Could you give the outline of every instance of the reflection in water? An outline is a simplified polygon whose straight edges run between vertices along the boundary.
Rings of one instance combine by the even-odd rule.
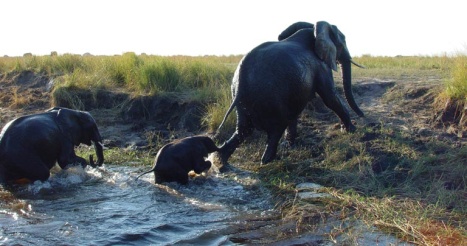
[[[248,173],[214,174],[192,180],[187,186],[171,183],[164,185],[153,184],[153,175],[147,175],[135,181],[135,176],[141,171],[130,167],[108,166],[97,169],[83,168],[78,167],[58,172],[47,181],[14,188],[12,192],[0,189],[0,244],[28,244],[49,245],[54,244],[87,245],[144,244],[197,244],[228,245],[227,237],[217,232],[235,222],[235,218],[248,214],[259,214],[272,208],[266,193]]]

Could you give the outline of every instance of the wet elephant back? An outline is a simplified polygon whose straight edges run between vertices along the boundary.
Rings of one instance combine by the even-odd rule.
[[[307,72],[311,70],[303,68],[307,65],[311,65],[309,61],[314,54],[310,51],[304,50],[302,46],[291,43],[286,44],[282,42],[269,42],[259,46],[250,52],[239,66],[239,74],[237,80],[233,82],[239,94],[239,107],[246,111],[256,128],[263,129],[268,125],[273,124],[285,124],[277,121],[285,121],[295,119],[303,108],[296,105],[305,105],[307,101],[311,98],[312,83],[313,75]]]
[[[62,141],[57,141],[59,131],[53,119],[49,117],[46,113],[43,114],[31,115],[18,118],[12,121],[4,127],[2,134],[1,140],[0,140],[3,152],[10,152],[16,149],[21,149],[24,151],[31,151],[40,153],[45,152],[50,152],[50,149],[54,149],[53,143],[58,144]]]

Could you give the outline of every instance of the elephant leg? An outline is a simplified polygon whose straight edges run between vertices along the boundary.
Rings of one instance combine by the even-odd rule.
[[[78,164],[82,167],[84,168],[87,166],[87,162],[86,159],[82,158],[83,157],[76,156],[75,161],[72,163]]]
[[[164,182],[177,182],[184,185],[188,184],[189,179],[188,176],[188,172],[186,172],[183,170],[174,170],[174,172],[170,173],[166,173],[162,175],[164,176],[163,178]]]
[[[6,171],[4,167],[3,168],[3,164],[0,164],[0,185],[3,184],[5,184],[7,181],[5,175]]]
[[[211,167],[212,163],[208,160],[205,161],[204,158],[196,162],[195,167],[193,169],[194,172],[198,174],[200,174],[205,171],[209,169]]]
[[[183,185],[187,185],[189,180],[188,176],[188,172],[186,175],[182,177],[183,176],[178,177],[175,181]]]
[[[20,178],[26,178],[32,181],[40,180],[41,181],[45,181],[49,179],[50,175],[50,168],[47,167],[46,163],[42,162],[43,161],[38,158],[31,158],[33,159],[24,160],[23,159],[24,163],[29,163],[29,165],[27,166],[22,166],[17,169],[17,177]]]
[[[81,165],[84,169],[87,165],[87,161],[83,158],[78,156],[74,153],[74,150],[72,150],[68,152],[62,152],[59,157],[58,162],[59,166],[63,169],[65,169],[70,165],[77,165],[75,164]]]
[[[268,133],[268,137],[267,144],[265,152],[264,152],[261,160],[261,164],[266,164],[270,162],[276,158],[277,150],[279,142],[285,129],[281,131],[275,131],[271,133]]]
[[[33,152],[27,152],[20,154],[13,152],[10,156],[10,154],[3,156],[4,165],[1,171],[4,171],[4,179],[7,181],[14,181],[25,178],[33,182],[37,180],[46,181],[50,176],[50,169],[56,163],[49,163],[49,165]]]
[[[167,181],[166,180],[166,179],[164,175],[159,172],[155,172],[154,175],[156,185],[157,184],[161,184]]]
[[[224,143],[220,148],[219,154],[220,152],[221,161],[224,163],[222,164],[226,164],[228,160],[235,150],[243,141],[244,140],[241,134],[237,131],[231,136],[231,138]]]
[[[46,181],[50,176],[50,170],[43,164],[37,164],[39,165],[34,165],[36,166],[28,171],[30,172],[26,175],[25,175],[27,179],[31,180],[35,180]]]
[[[335,112],[340,119],[343,124],[344,124],[346,131],[350,132],[354,132],[357,128],[352,124],[348,110],[347,110],[338,96],[336,92],[334,87],[334,83],[328,83],[328,86],[324,86],[319,88],[317,88],[317,92],[320,96],[327,107]]]
[[[291,121],[290,121],[288,126],[286,130],[285,137],[286,140],[290,146],[292,146],[294,145],[297,134],[297,127],[298,121],[299,120],[295,119]]]
[[[220,170],[221,172],[226,170],[228,167],[228,160],[233,153],[239,145],[243,142],[245,138],[252,134],[253,130],[253,127],[250,120],[247,118],[248,117],[237,109],[237,128],[235,132],[230,139],[225,142],[219,149],[220,158],[223,166]]]

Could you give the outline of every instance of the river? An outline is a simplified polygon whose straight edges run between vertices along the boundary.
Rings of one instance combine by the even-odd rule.
[[[142,170],[133,167],[106,165],[98,169],[75,167],[64,170],[56,170],[48,181],[19,186],[6,190],[0,187],[0,244],[11,245],[182,245],[231,245],[227,235],[223,235],[222,230],[248,217],[265,215],[273,210],[269,195],[252,175],[243,171],[224,174],[213,172],[204,177],[195,178],[187,185],[172,183],[162,185],[154,184],[153,173],[142,176],[139,180],[134,179]]]

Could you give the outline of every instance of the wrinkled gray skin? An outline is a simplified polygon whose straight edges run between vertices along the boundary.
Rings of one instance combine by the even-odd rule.
[[[194,137],[189,137],[178,140],[165,145],[159,150],[156,156],[153,168],[139,175],[136,179],[146,174],[154,171],[155,179],[155,183],[160,184],[166,182],[177,182],[181,184],[187,184],[189,179],[188,174],[192,169],[195,173],[200,174],[204,171],[208,170],[211,166],[211,162],[204,159],[208,157],[208,154],[219,150],[211,138],[206,136],[192,136]]]
[[[59,166],[64,169],[70,165],[80,164],[84,168],[87,164],[86,160],[80,157],[75,154],[74,147],[82,143],[88,145],[94,144],[97,157],[97,163],[95,163],[90,155],[90,166],[101,166],[104,160],[103,152],[102,139],[96,123],[94,119],[88,112],[73,110],[65,108],[56,107],[48,110],[43,113],[33,114],[20,117],[9,122],[4,126],[0,135],[0,183],[10,183],[25,178],[31,181],[39,180],[44,181],[48,179],[50,175],[50,169],[58,162]]]
[[[351,89],[351,63],[356,64],[352,61],[345,42],[345,37],[336,27],[326,22],[318,22],[315,28],[311,23],[300,22],[292,25],[282,32],[279,36],[280,42],[266,42],[256,47],[245,56],[237,67],[231,86],[233,101],[222,122],[220,128],[231,111],[236,107],[237,117],[237,124],[235,133],[221,147],[219,152],[222,165],[221,171],[229,170],[227,160],[235,150],[255,128],[266,132],[268,137],[266,149],[262,157],[261,163],[268,163],[275,158],[279,141],[286,129],[286,139],[292,146],[296,137],[298,116],[316,92],[322,99],[326,106],[335,112],[348,132],[353,132],[356,128],[351,122],[349,114],[336,93],[332,70],[337,70],[337,63],[341,65],[345,95],[351,107],[360,117],[364,115],[355,103]]]
[[[344,33],[343,35],[336,26],[330,25],[326,22],[321,21],[317,23],[317,27],[315,30],[315,37],[316,37],[314,50],[318,57],[321,59],[334,70],[337,71],[336,63],[341,64],[343,78],[344,92],[349,105],[358,116],[363,117],[363,113],[357,105],[354,99],[351,87],[351,71],[349,62],[359,67],[364,68],[363,66],[352,61],[346,45]],[[289,37],[299,30],[306,28],[314,28],[313,24],[305,22],[296,22],[283,31],[279,36],[277,40],[281,41]]]

